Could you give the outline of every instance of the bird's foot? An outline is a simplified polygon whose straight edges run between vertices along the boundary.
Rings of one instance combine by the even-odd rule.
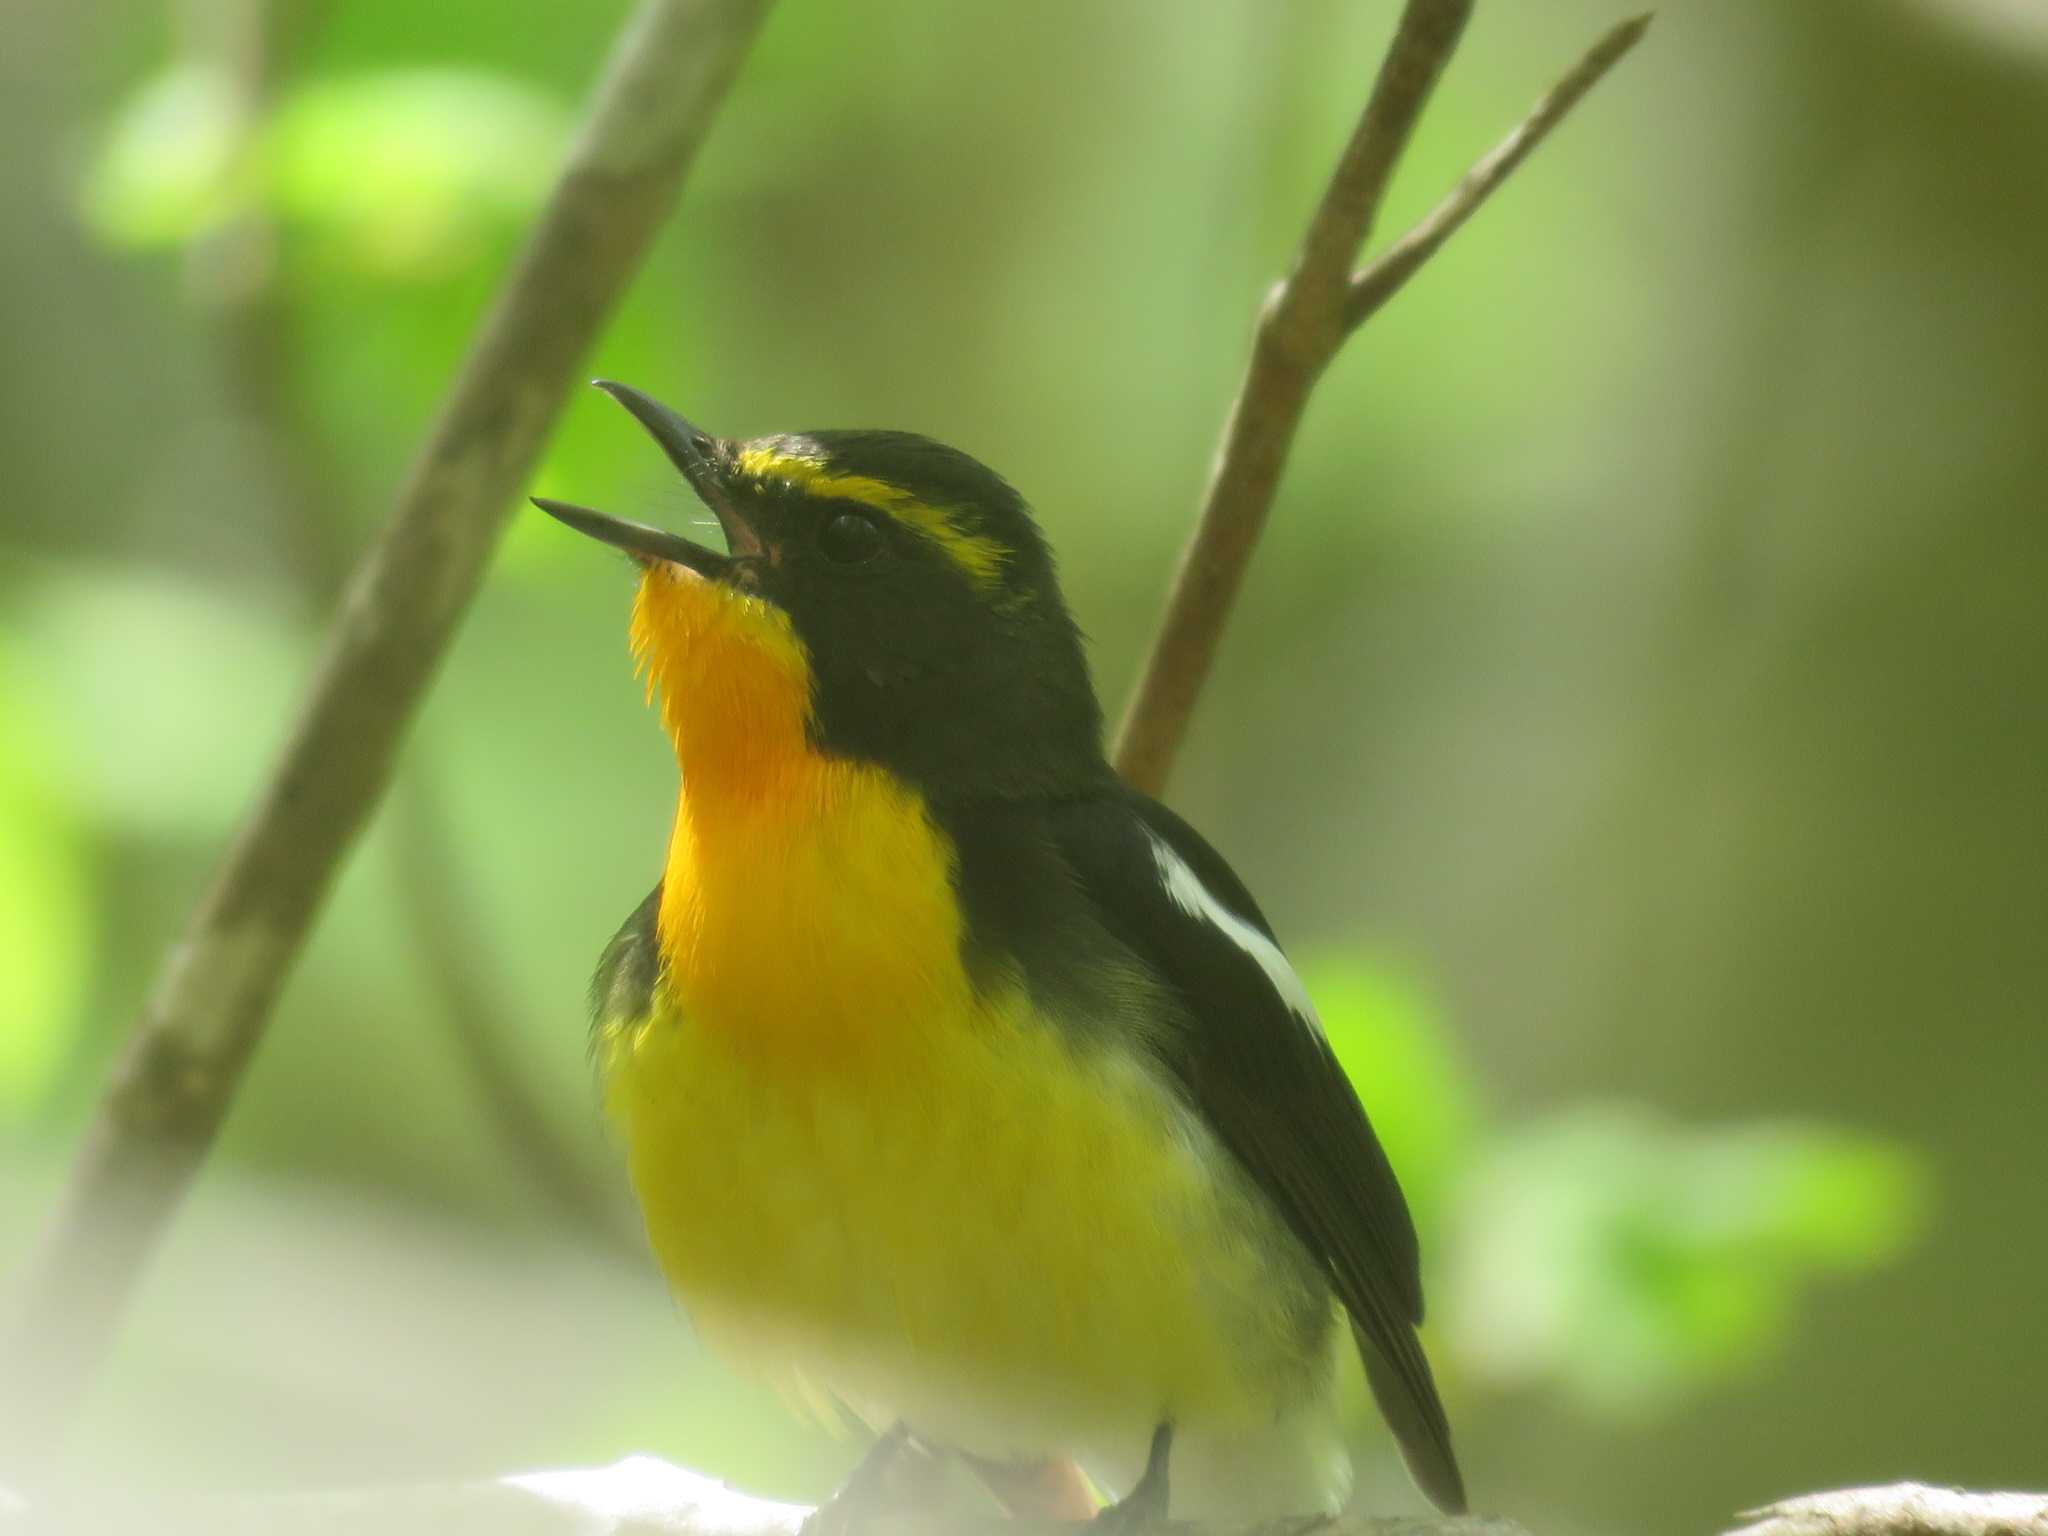
[[[1097,1512],[1092,1523],[1107,1536],[1140,1536],[1161,1530],[1167,1525],[1169,1505],[1169,1484],[1168,1465],[1173,1433],[1172,1423],[1162,1422],[1155,1430],[1144,1471],[1137,1483],[1121,1498]]]
[[[906,1514],[929,1502],[931,1475],[937,1468],[937,1460],[912,1438],[907,1425],[900,1422],[883,1433],[839,1488],[803,1520],[798,1536],[852,1536],[877,1518]]]

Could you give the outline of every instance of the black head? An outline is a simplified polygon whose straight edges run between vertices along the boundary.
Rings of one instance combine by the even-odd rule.
[[[808,692],[807,735],[817,751],[885,765],[935,800],[1062,793],[1101,779],[1100,715],[1078,636],[1059,589],[1052,556],[1024,501],[1003,478],[967,455],[915,434],[889,431],[816,431],[733,441],[707,435],[643,394],[621,385],[600,383],[647,428],[721,524],[730,552],[721,554],[672,534],[558,503],[537,503],[569,525],[624,549],[666,582],[675,602],[755,613],[764,630],[781,627],[799,644]],[[665,689],[691,685],[689,676],[663,664],[664,647],[689,648],[706,630],[694,610],[685,624],[636,619],[636,637]]]

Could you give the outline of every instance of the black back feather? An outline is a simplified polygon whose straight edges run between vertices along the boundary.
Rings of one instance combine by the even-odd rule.
[[[1255,957],[1205,918],[1183,908],[1163,884],[1154,839],[1172,849],[1221,905],[1270,939],[1271,928],[1230,866],[1188,824],[1150,798],[1116,785],[1096,795],[1036,806],[1036,837],[1020,828],[1023,807],[1005,808],[1006,831],[992,839],[979,814],[963,808],[946,817],[962,851],[960,882],[974,952],[1010,956],[1036,993],[1049,993],[1108,938],[1153,972],[1169,1002],[1167,1026],[1148,1031],[1149,1045],[1192,1105],[1280,1212],[1350,1315],[1372,1389],[1419,1486],[1442,1510],[1463,1511],[1466,1499],[1444,1411],[1415,1330],[1423,1316],[1418,1244],[1405,1198],[1354,1090],[1320,1031],[1295,1014]],[[1033,911],[1020,903],[1019,889],[1033,891]]]

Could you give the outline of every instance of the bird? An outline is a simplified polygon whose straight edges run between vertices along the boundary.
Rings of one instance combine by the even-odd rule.
[[[692,1326],[713,1352],[882,1433],[827,1509],[879,1488],[906,1446],[959,1454],[996,1490],[1041,1486],[1071,1515],[1078,1487],[1106,1498],[1104,1526],[1337,1512],[1353,1480],[1338,1400],[1360,1368],[1420,1491],[1447,1513],[1467,1506],[1443,1405],[1416,1332],[1423,1315],[1417,1236],[1393,1168],[1268,922],[1231,866],[1179,815],[1120,780],[1105,756],[1101,708],[1045,535],[1019,492],[970,455],[908,431],[823,430],[720,439],[631,386],[596,380],[648,432],[721,529],[726,548],[566,502],[533,498],[561,523],[624,552],[637,570],[630,647],[679,765],[679,796],[657,883],[604,949],[591,988],[593,1057],[654,1256]]]

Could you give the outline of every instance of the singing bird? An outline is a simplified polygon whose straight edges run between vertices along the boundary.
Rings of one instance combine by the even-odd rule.
[[[1352,1478],[1338,1407],[1340,1379],[1360,1366],[1419,1486],[1443,1510],[1466,1503],[1443,1409],[1415,1330],[1423,1315],[1416,1234],[1394,1173],[1274,933],[1230,865],[1175,813],[1122,783],[1104,758],[1100,707],[1046,541],[1018,492],[967,454],[905,431],[818,431],[725,441],[628,386],[600,382],[654,438],[721,527],[728,550],[558,501],[536,504],[571,527],[626,552],[639,567],[630,641],[680,765],[680,793],[659,882],[604,950],[592,988],[595,1054],[654,1254],[693,1324],[713,1349],[890,1430],[846,1494],[913,1440],[1008,1470],[1077,1465],[1112,1495],[1112,1522],[1336,1511]]]

